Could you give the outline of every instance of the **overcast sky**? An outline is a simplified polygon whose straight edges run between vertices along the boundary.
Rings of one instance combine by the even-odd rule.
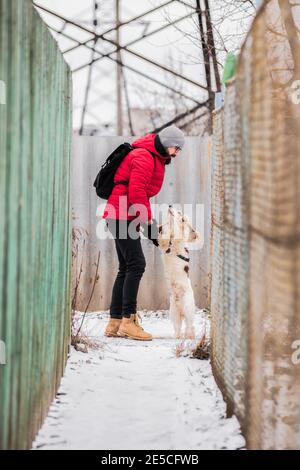
[[[166,29],[162,32],[145,39],[130,47],[131,49],[171,68],[200,83],[206,85],[202,63],[202,55],[197,36],[197,15],[194,16]],[[86,116],[86,124],[93,123],[99,118],[102,123],[116,120],[116,72],[115,63],[106,58],[95,63],[93,67],[92,84],[89,100],[90,104],[89,109],[91,114]],[[165,7],[143,18],[149,25],[139,24],[121,27],[121,44],[124,45],[136,38],[140,37],[146,26],[148,33],[171,21],[184,16],[192,11],[188,7],[177,2],[173,2],[170,6]],[[36,2],[92,30],[93,0],[37,0]],[[122,52],[122,59],[125,63],[175,87],[181,87],[186,94],[200,100],[205,99],[207,95],[200,88],[181,81],[142,60],[138,59],[127,52]],[[127,70],[126,77],[129,88],[131,106],[143,107],[148,101],[143,103],[143,91],[156,90],[162,93],[166,90]],[[87,79],[88,67],[73,74],[74,92],[74,127],[78,128],[80,124],[80,119]],[[168,0],[122,0],[121,6],[120,20],[124,21],[166,2]],[[99,25],[98,32],[102,32],[113,26],[115,21],[115,0],[101,0],[98,12]],[[87,64],[91,58],[91,50],[81,47],[75,51],[65,54],[65,58],[72,68]],[[88,40],[91,36],[87,33],[69,25],[64,31],[69,35],[80,41]],[[62,21],[40,11],[47,24],[59,29],[62,25]],[[60,49],[64,51],[75,43],[56,34]],[[113,50],[113,46],[103,41],[99,41],[96,48],[104,54]],[[195,0],[186,0],[187,4],[195,5]],[[231,25],[229,20],[223,27],[230,29]],[[182,31],[193,34],[192,38],[184,35]],[[115,40],[114,32],[108,38]],[[223,60],[224,56],[220,55],[219,60]],[[172,59],[172,65],[168,62]]]

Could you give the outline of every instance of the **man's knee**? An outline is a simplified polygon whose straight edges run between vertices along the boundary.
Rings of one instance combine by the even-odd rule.
[[[118,278],[122,278],[125,277],[126,273],[126,265],[119,265],[119,267],[117,275]]]
[[[146,261],[144,257],[143,257],[140,262],[140,268],[142,273],[144,273],[146,268]]]
[[[136,256],[130,260],[129,259],[128,265],[128,269],[131,271],[141,275],[145,272],[146,266],[146,261],[144,256],[140,255],[141,256]]]
[[[146,261],[144,256],[140,256],[136,261],[136,268],[142,275],[145,271],[146,267]]]

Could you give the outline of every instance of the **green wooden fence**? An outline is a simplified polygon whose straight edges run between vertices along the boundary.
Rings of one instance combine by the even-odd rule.
[[[70,333],[70,274],[71,252],[70,169],[71,115],[71,74],[52,36],[29,0],[0,0],[0,257],[0,338],[2,349],[5,342],[6,365],[0,365],[0,449],[28,449],[41,424],[58,386],[66,362]]]

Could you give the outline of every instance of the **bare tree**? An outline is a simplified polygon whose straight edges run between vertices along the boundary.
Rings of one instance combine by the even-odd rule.
[[[191,7],[198,8],[200,5],[201,13],[205,20],[206,11],[208,6],[211,19],[211,28],[214,39],[218,66],[221,72],[224,65],[226,55],[229,51],[236,53],[240,48],[256,12],[256,8],[253,0],[215,0],[211,1],[205,0],[190,0],[184,2],[187,12]],[[181,58],[182,64],[201,64],[205,68],[208,60],[202,52],[203,46],[201,39],[201,25],[197,16],[194,16],[185,22],[185,27],[183,30],[179,24],[173,26],[183,37],[189,41],[193,47],[191,52],[182,51]],[[206,39],[208,31],[204,31]],[[172,19],[167,16],[168,22]],[[178,41],[180,52],[180,40],[179,43]]]
[[[199,135],[207,130],[207,126],[208,112],[207,107],[197,109],[195,112],[190,113],[188,112],[191,107],[190,101],[182,97],[178,98],[178,94],[170,89],[166,91],[158,87],[155,88],[147,86],[147,82],[133,80],[127,83],[131,89],[131,94],[134,98],[135,106],[131,108],[132,126],[136,134],[142,134],[159,128],[173,118],[186,114],[184,118],[178,120],[177,125],[184,130],[189,135]],[[184,86],[181,80],[176,77],[170,77],[165,73],[164,80],[174,89],[184,92]],[[182,74],[183,64],[179,63],[175,63],[175,59],[170,51],[165,61],[169,67],[175,68]],[[126,130],[130,135],[130,124],[127,119],[124,124]],[[203,100],[198,101],[205,101],[206,96],[203,92]]]

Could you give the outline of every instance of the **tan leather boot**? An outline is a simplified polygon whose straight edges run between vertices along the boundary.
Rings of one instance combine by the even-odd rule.
[[[132,339],[146,341],[152,340],[153,339],[152,335],[144,331],[138,320],[138,318],[137,314],[132,314],[129,318],[123,317],[118,333],[118,336],[126,337]]]
[[[120,319],[110,318],[110,319],[107,325],[104,335],[110,337],[118,337],[118,335],[117,334],[122,321],[122,319]]]

